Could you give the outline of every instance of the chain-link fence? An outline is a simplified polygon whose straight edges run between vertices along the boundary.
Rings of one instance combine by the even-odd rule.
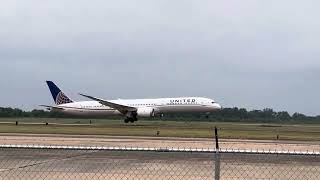
[[[10,147],[2,147],[0,150],[0,179],[78,179],[134,179],[300,179],[320,179],[320,154],[316,153],[307,153],[301,154],[297,153],[255,152],[244,152],[228,150],[217,153],[213,150],[201,151],[203,150],[172,150],[166,149],[158,150],[142,150],[126,148],[115,150],[96,148],[34,148],[26,147],[22,148]]]

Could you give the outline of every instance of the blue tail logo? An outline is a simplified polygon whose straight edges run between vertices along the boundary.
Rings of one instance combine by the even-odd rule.
[[[68,103],[72,103],[73,101],[64,94],[52,81],[46,81],[50,91],[54,100],[56,105],[64,104]]]

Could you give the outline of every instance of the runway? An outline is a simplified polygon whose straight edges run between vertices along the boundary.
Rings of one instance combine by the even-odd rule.
[[[142,137],[120,136],[109,136],[87,135],[74,135],[34,134],[0,134],[0,144],[9,144],[52,145],[61,146],[59,145],[74,146],[96,146],[119,147],[138,147],[145,148],[149,147],[156,148],[189,148],[210,149],[215,148],[214,140],[206,138],[180,138],[158,137]],[[298,141],[254,140],[228,139],[220,139],[219,142],[220,148],[229,149],[256,150],[294,151],[307,151],[314,152],[312,151],[320,152],[320,141]]]

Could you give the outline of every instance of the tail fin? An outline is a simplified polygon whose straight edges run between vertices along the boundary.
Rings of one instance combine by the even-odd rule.
[[[72,103],[73,101],[64,94],[52,81],[46,81],[47,84],[49,88],[56,105],[64,104],[68,103]]]

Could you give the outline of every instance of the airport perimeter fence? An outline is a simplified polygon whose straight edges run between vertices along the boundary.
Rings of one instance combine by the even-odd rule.
[[[320,179],[320,153],[316,152],[299,152],[255,151],[233,150],[221,149],[217,151],[214,149],[179,149],[135,148],[95,147],[46,146],[25,145],[2,145],[0,148],[0,179],[7,180],[14,179],[28,179],[32,180],[43,179],[74,179],[78,180],[87,179],[93,180],[98,179],[147,179],[171,179],[175,180],[196,179],[202,180],[207,179],[294,179],[300,180],[311,179],[317,180]]]

